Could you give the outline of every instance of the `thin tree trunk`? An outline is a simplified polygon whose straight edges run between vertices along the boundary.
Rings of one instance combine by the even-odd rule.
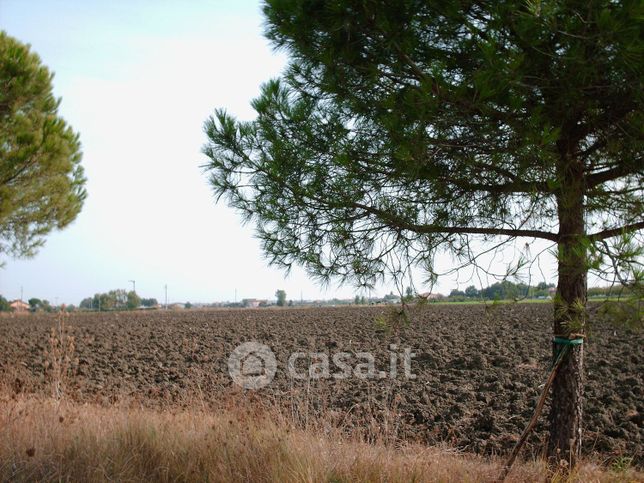
[[[575,162],[566,163],[560,173],[563,184],[562,193],[558,198],[560,233],[558,269],[558,284],[554,307],[554,336],[564,340],[559,343],[553,341],[553,355],[555,359],[567,340],[578,340],[584,337],[586,321],[587,281],[587,251],[585,243],[583,166]],[[582,440],[583,399],[584,383],[584,344],[570,345],[554,380],[550,416],[550,434],[548,448],[548,455],[551,465],[574,467],[580,455]]]

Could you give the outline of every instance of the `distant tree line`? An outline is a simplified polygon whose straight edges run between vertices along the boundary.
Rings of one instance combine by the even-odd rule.
[[[133,310],[142,307],[150,308],[158,306],[158,301],[154,298],[142,298],[133,291],[128,291],[121,289],[117,289],[104,293],[98,293],[91,297],[83,299],[80,304],[80,308],[86,310],[106,311],[123,310]]]
[[[507,281],[497,282],[487,287],[480,290],[473,285],[468,286],[464,291],[456,289],[452,290],[447,298],[448,301],[465,301],[478,299],[489,300],[510,300],[526,298],[532,299],[547,298],[550,294],[550,290],[556,288],[553,283],[542,282],[535,286],[531,286],[524,283],[515,283]]]
[[[363,295],[356,295],[354,299],[354,304],[357,305],[364,305],[368,303],[368,302],[365,296]]]
[[[592,298],[627,297],[635,295],[635,294],[631,287],[619,285],[618,286],[602,287],[588,287],[588,297]]]
[[[28,300],[29,310],[31,312],[53,312],[59,308],[51,304],[48,300],[36,298],[35,297]],[[11,312],[14,310],[11,306],[11,302],[1,295],[0,296],[0,312]],[[69,312],[73,311],[77,308],[73,305],[65,305],[64,309]]]
[[[53,312],[54,308],[48,300],[42,300],[38,298],[29,298],[28,302],[31,312],[36,312],[40,311],[49,312]]]

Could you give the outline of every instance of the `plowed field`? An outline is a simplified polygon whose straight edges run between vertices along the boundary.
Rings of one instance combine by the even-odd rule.
[[[176,405],[213,402],[231,396],[271,402],[304,424],[311,418],[326,418],[330,423],[369,438],[444,443],[468,451],[486,454],[506,452],[511,449],[530,417],[551,360],[550,351],[552,307],[548,304],[514,304],[487,310],[481,305],[431,305],[416,314],[411,323],[392,331],[373,321],[390,307],[232,310],[79,314],[68,316],[67,325],[75,340],[72,374],[64,387],[69,397],[108,404],[123,402],[164,407]],[[590,337],[586,344],[585,452],[607,456],[634,456],[637,465],[642,465],[644,361],[642,333],[594,319]],[[13,392],[51,392],[51,385],[46,375],[50,332],[57,320],[51,315],[31,315],[0,318],[0,381]],[[377,371],[389,372],[391,353],[409,348],[413,353],[411,369],[416,379],[406,379],[398,357],[398,378],[292,379],[286,367],[293,352],[326,353],[331,361],[338,352],[350,353],[347,363],[356,367],[360,352],[373,353]],[[250,340],[268,345],[276,355],[278,367],[274,382],[257,391],[245,391],[234,385],[228,373],[228,357],[237,345]],[[547,432],[547,407],[527,450],[537,454],[542,449]],[[305,373],[306,359],[299,358],[298,374]],[[339,371],[331,364],[331,374]]]

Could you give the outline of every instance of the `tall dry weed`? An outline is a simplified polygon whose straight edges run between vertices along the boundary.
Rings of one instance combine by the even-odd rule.
[[[60,400],[64,395],[70,380],[78,369],[79,360],[75,356],[75,338],[71,335],[71,331],[67,320],[68,316],[64,304],[56,317],[56,323],[51,329],[48,342],[50,347],[44,351],[44,368],[46,380],[50,383],[52,390],[52,395],[56,400]]]

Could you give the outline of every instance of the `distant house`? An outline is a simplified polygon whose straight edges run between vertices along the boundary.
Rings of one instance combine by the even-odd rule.
[[[251,298],[253,299],[243,299],[241,304],[245,307],[250,308],[256,308],[260,306],[261,301],[257,299]]]
[[[14,300],[14,301],[10,303],[10,307],[16,312],[25,312],[29,311],[30,307],[29,304],[26,303],[21,300]]]
[[[419,294],[419,296],[427,300],[428,301],[434,301],[441,300],[445,297],[442,294],[438,293],[434,293],[426,292],[428,293]]]

